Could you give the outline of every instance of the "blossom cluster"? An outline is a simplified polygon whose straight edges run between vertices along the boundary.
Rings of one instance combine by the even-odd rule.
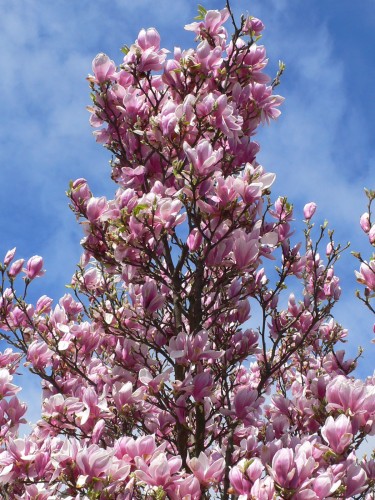
[[[2,420],[0,448],[0,493],[6,498],[44,500],[57,498],[194,500],[212,498],[320,500],[326,498],[373,498],[375,479],[375,459],[358,457],[358,447],[375,432],[375,377],[362,381],[351,376],[358,359],[347,359],[341,346],[348,332],[332,318],[332,310],[342,291],[334,266],[342,250],[323,225],[316,239],[313,219],[317,205],[310,203],[305,206],[305,245],[292,243],[294,209],[285,197],[269,198],[275,178],[255,160],[260,146],[253,140],[259,126],[278,118],[283,98],[273,93],[284,66],[272,82],[266,74],[266,49],[258,43],[264,27],[259,19],[243,16],[237,26],[229,5],[221,11],[200,9],[199,20],[184,27],[196,35],[196,49],[175,48],[172,56],[162,45],[156,28],[142,29],[133,45],[123,48],[124,56],[119,67],[104,53],[93,59],[93,74],[88,78],[92,93],[91,121],[96,139],[112,152],[111,175],[117,187],[113,199],[94,195],[83,177],[71,183],[69,191],[71,207],[84,229],[82,258],[67,293],[56,304],[45,294],[33,305],[25,300],[29,284],[44,273],[42,257],[16,260],[16,249],[8,251],[1,266],[0,322],[2,338],[12,347],[0,355],[0,416]],[[15,396],[18,388],[10,382],[22,357],[28,369],[42,380],[43,400],[40,419],[24,439],[16,433],[27,409]],[[372,264],[362,263],[357,279],[373,292]],[[369,218],[363,217],[362,227],[371,234]],[[229,36],[225,25],[232,18],[234,33]],[[15,290],[23,276],[24,294]]]
[[[361,254],[357,252],[352,252],[360,262],[360,266],[359,271],[354,271],[358,282],[365,287],[363,297],[359,291],[357,293],[358,298],[364,303],[373,314],[375,314],[375,309],[372,302],[375,297],[375,253],[373,253],[368,262],[362,258]],[[375,224],[373,220],[371,211],[372,205],[375,199],[375,191],[366,189],[365,191],[368,201],[368,211],[362,214],[360,221],[361,228],[368,238],[369,242],[372,247],[375,247]],[[375,334],[375,323],[373,329]]]

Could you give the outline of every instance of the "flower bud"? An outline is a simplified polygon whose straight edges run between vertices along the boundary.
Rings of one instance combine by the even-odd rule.
[[[264,24],[259,19],[255,17],[249,16],[246,20],[244,25],[243,30],[246,33],[250,32],[251,34],[255,36],[259,36],[264,29]]]
[[[36,304],[36,308],[35,312],[38,314],[46,313],[48,314],[49,313],[51,309],[51,305],[53,301],[54,300],[49,297],[43,294],[38,300]]]
[[[92,69],[98,83],[102,83],[107,80],[112,76],[115,71],[115,65],[113,61],[109,59],[107,55],[103,53],[99,53],[95,58],[92,63]]]
[[[314,202],[310,202],[304,206],[304,215],[305,219],[309,221],[313,216],[316,210],[317,206]]]
[[[187,239],[187,244],[190,251],[193,252],[197,250],[201,244],[202,242],[202,235],[197,228],[194,228],[189,235]]]
[[[86,207],[88,201],[92,196],[92,194],[85,178],[79,178],[72,183],[71,188],[69,194],[77,210],[81,209]]]
[[[8,251],[5,256],[4,261],[5,266],[9,265],[10,263],[13,259],[15,254],[16,248],[15,246],[13,249],[9,250]]]
[[[154,28],[150,28],[146,30],[142,29],[139,33],[137,38],[137,42],[139,46],[140,46],[142,50],[146,50],[150,48],[157,49],[161,48],[160,47],[160,36],[156,29]]]
[[[367,233],[369,232],[371,228],[369,216],[369,213],[366,212],[362,214],[362,215],[360,218],[360,225],[362,229],[365,233]]]
[[[95,198],[97,197],[93,197],[88,201],[87,205],[86,214],[87,218],[90,222],[94,222],[99,219],[103,212],[106,210],[107,206],[107,201],[105,197]]]
[[[326,255],[329,256],[331,255],[334,250],[334,246],[333,242],[329,242],[326,247]]]
[[[33,256],[28,260],[26,269],[24,271],[26,274],[26,278],[30,280],[33,280],[34,278],[42,276],[44,274],[43,265],[43,261],[42,257],[38,256]]]
[[[10,268],[8,273],[9,277],[13,278],[17,276],[20,272],[24,263],[24,259],[19,259],[14,262],[13,263]]]

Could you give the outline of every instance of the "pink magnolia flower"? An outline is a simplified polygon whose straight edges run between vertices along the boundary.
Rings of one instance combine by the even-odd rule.
[[[116,407],[120,413],[126,405],[130,405],[135,403],[143,399],[144,390],[141,387],[133,392],[133,386],[130,381],[123,384],[119,383],[115,383],[113,387],[112,393],[114,402]]]
[[[165,49],[156,49],[152,46],[143,51],[142,51],[140,60],[137,66],[137,69],[142,72],[151,71],[158,71],[162,70],[166,59],[166,55],[168,51]]]
[[[85,287],[89,290],[94,290],[98,288],[99,288],[102,283],[102,277],[100,271],[94,267],[90,267],[92,268],[87,269],[84,274],[83,277],[83,283]]]
[[[363,284],[371,290],[375,292],[375,260],[370,260],[369,264],[365,261],[361,263],[360,267],[360,271],[354,271],[358,282]]]
[[[44,483],[39,483],[35,484],[30,484],[25,487],[25,493],[23,497],[24,500],[49,500],[54,497],[56,493],[57,487],[56,485],[48,485],[48,486]],[[14,499],[19,500],[22,498],[18,496]]]
[[[164,199],[160,204],[157,209],[156,214],[156,218],[161,220],[165,228],[171,228],[176,226],[184,222],[186,218],[186,213],[179,214],[182,207],[182,203],[178,200],[168,199]]]
[[[148,392],[153,393],[158,393],[163,387],[165,383],[169,380],[171,372],[174,370],[171,368],[168,369],[154,377],[151,373],[147,368],[142,368],[139,373],[139,381],[146,386]],[[143,388],[139,388],[134,394],[136,394],[142,390],[143,395]]]
[[[107,400],[103,394],[99,394],[91,387],[82,389],[80,399],[84,405],[84,407],[81,412],[77,412],[77,415],[80,419],[82,425],[89,421],[91,425],[95,420],[99,420],[101,418],[109,418],[113,415],[108,408]]]
[[[259,336],[257,332],[251,329],[244,330],[246,331],[241,330],[236,333],[233,337],[232,341],[232,345],[230,345],[226,351],[226,357],[231,358],[234,354],[241,357],[245,357],[256,352],[258,345],[258,338]]]
[[[272,92],[272,87],[268,86],[263,83],[253,82],[255,83],[251,83],[251,95],[252,99],[256,102],[260,112],[260,119],[261,123],[265,123],[269,124],[270,120],[276,119],[280,116],[281,112],[278,108],[284,102],[284,98],[278,95],[274,95]]]
[[[16,247],[15,247],[12,249],[7,251],[7,252],[4,258],[4,265],[7,266],[8,266],[13,259],[16,251]]]
[[[335,421],[332,416],[329,416],[321,430],[322,438],[328,443],[330,447],[334,452],[338,454],[342,454],[348,446],[352,443],[353,439],[352,426],[350,418],[343,414],[341,414]]]
[[[113,482],[124,481],[127,477],[130,471],[130,466],[119,461],[113,458],[114,451],[113,450],[104,449],[95,444],[91,444],[90,446],[80,449],[76,456],[75,461],[77,468],[80,473],[77,480],[77,487],[81,487],[93,480],[96,489],[102,489],[98,483],[98,479],[104,479],[107,477],[111,477]]]
[[[208,254],[206,260],[206,264],[209,266],[218,266],[227,264],[230,262],[228,257],[233,247],[234,243],[234,238],[226,238],[214,247]]]
[[[18,398],[15,396],[9,400],[3,399],[1,402],[1,406],[2,410],[6,413],[12,423],[12,427],[16,427],[17,430],[19,424],[28,422],[23,417],[27,411],[27,407],[26,403],[21,403]]]
[[[293,216],[293,207],[288,201],[286,197],[278,197],[274,204],[275,209],[270,211],[270,214],[277,219],[277,220],[286,222],[291,220]]]
[[[367,478],[366,473],[362,467],[353,463],[345,470],[345,477],[346,489],[345,493],[347,498],[351,498],[355,495],[357,495],[366,489],[366,482]]]
[[[44,400],[43,403],[42,413],[43,417],[50,418],[52,422],[56,423],[62,418],[64,417],[71,418],[74,416],[74,420],[77,414],[82,414],[85,409],[84,404],[76,397],[68,397],[64,398],[63,394],[57,394],[49,397]]]
[[[191,475],[179,482],[176,492],[174,497],[173,495],[173,500],[199,500],[201,497],[201,489],[200,484],[198,480],[195,476]]]
[[[251,493],[252,497],[258,500],[273,500],[275,497],[275,490],[274,481],[268,475],[263,479],[257,479],[251,489]]]
[[[233,250],[233,254],[236,265],[238,268],[242,269],[246,268],[255,262],[258,257],[259,251],[259,242],[257,236],[252,234],[247,234],[241,231],[238,231],[235,236],[235,242]]]
[[[331,471],[327,471],[320,474],[314,480],[311,486],[313,491],[316,496],[316,500],[322,500],[328,497],[333,494],[337,490],[341,483],[340,479],[336,482],[334,476]]]
[[[237,302],[235,311],[230,316],[233,321],[237,321],[241,324],[248,320],[250,316],[250,304],[249,300],[245,299]]]
[[[326,255],[329,256],[331,255],[334,250],[334,242],[329,242],[326,247]]]
[[[207,40],[203,40],[198,46],[196,52],[196,57],[199,62],[201,71],[207,74],[210,72],[216,73],[217,69],[221,66],[223,60],[222,55],[222,50],[220,46],[212,47]]]
[[[360,225],[362,229],[365,233],[369,233],[369,232],[371,228],[370,217],[368,212],[364,212],[360,218]]]
[[[169,345],[168,349],[170,356],[177,360],[181,363],[188,364],[204,359],[218,359],[223,355],[223,351],[217,351],[211,348],[211,344],[208,340],[208,331],[201,331],[194,335],[189,336],[182,332],[177,335],[177,337],[171,339]]]
[[[111,78],[115,72],[116,67],[113,61],[109,59],[107,55],[103,53],[99,53],[94,59],[92,63],[92,69],[94,73],[96,79],[98,83],[102,83]]]
[[[37,452],[37,444],[25,438],[18,438],[14,439],[9,439],[7,450],[8,454],[17,462],[21,465],[29,465],[32,460],[34,459]]]
[[[9,313],[9,315],[10,323],[15,327],[19,328],[22,327],[27,327],[29,323],[28,315],[22,310],[17,306]]]
[[[262,21],[255,17],[251,16],[248,16],[246,20],[243,29],[244,32],[249,32],[251,36],[259,36],[264,29],[265,27]]]
[[[16,370],[19,364],[20,358],[21,360],[21,355],[18,353],[13,352],[11,348],[7,348],[1,353],[0,351],[0,368],[7,368],[10,374],[13,374]]]
[[[20,388],[14,384],[11,383],[13,377],[6,368],[1,368],[0,371],[0,394],[1,398],[14,395],[22,389]]]
[[[97,198],[93,197],[89,199],[89,200],[86,207],[86,214],[87,218],[90,222],[94,222],[98,220],[103,213],[104,213],[108,206],[107,201],[105,197],[103,197]]]
[[[227,8],[225,8],[220,11],[218,10],[211,10],[207,11],[204,20],[200,22],[194,22],[185,26],[185,30],[192,31],[202,38],[208,36],[215,41],[216,45],[222,46],[224,44],[227,37],[227,33],[224,27],[222,26],[229,17],[229,12]]]
[[[362,414],[366,411],[375,412],[375,397],[374,399],[375,390],[375,386],[367,386],[362,380],[354,380],[340,375],[335,378],[327,385],[326,394],[326,398],[328,403],[327,407],[328,411],[337,410],[349,411],[353,415],[357,413]]]
[[[60,305],[65,311],[69,317],[78,315],[79,313],[83,311],[83,305],[80,303],[74,300],[72,296],[69,294],[65,294],[64,296],[60,298],[59,303]]]
[[[23,264],[24,264],[24,259],[19,259],[12,263],[12,264],[8,272],[9,277],[14,278],[21,272]]]
[[[363,459],[361,463],[362,468],[365,470],[366,474],[369,479],[374,480],[375,478],[375,460],[373,459],[367,459],[367,457]]]
[[[222,95],[215,101],[214,110],[211,116],[215,117],[215,123],[218,128],[229,138],[237,138],[239,133],[242,129],[242,124],[243,120],[242,117],[237,115],[232,105],[228,104],[228,99],[226,95]]]
[[[232,485],[235,489],[238,494],[242,495],[246,495],[245,499],[249,495],[253,485],[258,481],[264,471],[264,467],[259,458],[254,458],[249,460],[244,459],[239,462],[236,466],[232,468],[229,475],[230,481]]]
[[[259,84],[264,84],[268,83],[270,79],[268,75],[263,71],[268,62],[265,47],[260,46],[255,43],[251,45],[250,50],[243,50],[248,47],[243,39],[238,39],[235,45],[231,42],[227,50],[228,54],[233,56],[234,47],[239,53],[236,58],[236,62],[238,66],[237,71],[239,76],[250,80]],[[261,99],[252,101],[252,114],[256,116],[256,109],[259,104],[261,106],[265,104],[264,96],[269,97],[270,93],[269,90],[265,85],[260,92],[261,87],[255,88],[250,85],[242,88],[240,102],[253,91],[255,91]],[[246,124],[250,129],[258,124],[259,118],[254,116],[255,123]],[[235,92],[238,98],[239,92],[238,87]],[[241,48],[243,52],[241,53]]]
[[[225,207],[229,204],[236,200],[237,196],[236,190],[234,188],[234,180],[232,176],[230,176],[225,179],[222,177],[218,177],[215,185],[216,195],[212,196],[211,200],[215,202],[220,207]]]
[[[74,204],[74,208],[77,210],[84,209],[87,204],[88,200],[92,197],[92,194],[85,178],[79,178],[72,183],[70,189],[69,194]]]
[[[136,457],[136,463],[137,469],[135,473],[138,479],[151,486],[163,486],[164,488],[178,479],[177,473],[181,470],[182,460],[178,457],[167,458],[166,453],[159,453],[151,459],[149,465],[140,457]]]
[[[38,300],[36,304],[35,313],[38,314],[49,313],[51,309],[51,305],[53,301],[54,300],[49,297],[43,294]]]
[[[275,453],[272,462],[272,467],[268,469],[270,474],[273,478],[282,488],[291,489],[296,489],[303,486],[305,481],[310,478],[312,472],[316,467],[316,463],[313,457],[306,454],[304,449],[301,448],[296,452],[288,448],[282,448]]]
[[[240,462],[239,464],[231,469],[229,473],[229,478],[232,486],[237,494],[242,495],[246,495],[246,499],[250,492],[252,485],[250,481],[246,476],[242,463]]]
[[[153,281],[147,281],[142,287],[142,305],[147,313],[153,313],[163,306],[165,301],[165,297],[161,294],[157,287],[156,283]]]
[[[306,220],[310,220],[313,216],[315,213],[317,206],[314,202],[310,202],[304,206],[304,216]]]
[[[160,47],[160,36],[158,32],[155,28],[148,28],[147,30],[143,29],[139,32],[137,39],[137,42],[140,47],[144,50],[151,48],[155,49],[159,49]]]
[[[152,457],[156,450],[155,435],[146,435],[135,439],[128,437],[124,437],[119,440],[115,445],[115,455],[119,458],[132,461],[136,459],[136,457],[140,457],[146,462]]]
[[[31,343],[28,349],[27,356],[27,361],[31,363],[35,369],[42,369],[52,365],[52,361],[53,351],[51,351],[46,343],[36,340]]]
[[[166,49],[160,49],[160,36],[155,28],[150,28],[147,30],[142,29],[139,34],[135,43],[130,48],[129,52],[124,58],[125,70],[130,66],[136,65],[135,66],[139,72],[158,71],[162,69],[165,62],[167,51]]]
[[[43,269],[43,261],[42,257],[36,255],[32,257],[28,260],[26,269],[23,270],[26,274],[26,278],[30,280],[33,280],[34,278],[42,276],[45,272]]]
[[[222,151],[214,151],[210,142],[206,140],[201,140],[195,148],[191,148],[185,141],[184,146],[184,150],[188,158],[192,164],[196,174],[201,176],[205,176],[213,172],[217,166],[218,163],[221,159],[222,155]]]
[[[246,417],[254,412],[254,409],[258,407],[261,401],[258,398],[258,394],[256,390],[250,387],[244,386],[239,389],[234,397],[234,405],[236,416],[241,419],[246,419]]]
[[[99,419],[95,425],[92,431],[92,437],[91,439],[93,444],[98,444],[99,441],[102,436],[105,429],[105,426],[106,424],[104,419]]]
[[[205,372],[197,374],[193,379],[192,390],[192,395],[197,402],[201,402],[204,398],[210,396],[212,389],[213,382],[211,373],[209,371],[205,371]]]
[[[237,177],[233,183],[233,187],[236,191],[241,197],[246,204],[250,204],[260,198],[262,193],[262,183],[256,182],[249,184],[243,179]]]
[[[210,461],[206,454],[202,451],[199,456],[200,457],[195,457],[188,460],[188,464],[191,470],[195,477],[199,480],[200,484],[206,487],[220,481],[223,475],[225,462],[224,458],[220,458],[214,461]]]
[[[194,228],[189,235],[187,239],[187,243],[188,247],[191,252],[197,251],[200,246],[202,243],[203,238],[201,233],[198,228]]]

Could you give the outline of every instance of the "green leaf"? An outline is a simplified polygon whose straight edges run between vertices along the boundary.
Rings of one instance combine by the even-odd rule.
[[[286,66],[284,62],[280,60],[279,61],[279,71],[282,72],[285,70]]]
[[[140,212],[148,208],[148,205],[146,204],[139,204],[134,208],[133,213],[134,216],[138,216]]]
[[[370,201],[374,200],[375,198],[375,191],[370,189],[365,188],[365,193],[367,197],[369,200]]]
[[[193,19],[198,20],[204,20],[204,19],[206,15],[207,11],[202,5],[198,5],[198,16],[197,16]]]

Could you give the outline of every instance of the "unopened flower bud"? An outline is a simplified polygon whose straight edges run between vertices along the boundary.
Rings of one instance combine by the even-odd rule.
[[[316,210],[317,206],[314,202],[310,202],[304,206],[304,216],[306,220],[310,220],[313,216]]]
[[[371,228],[369,216],[369,213],[365,212],[366,213],[363,213],[360,219],[360,225],[362,229],[365,233],[367,233],[369,232]]]
[[[249,16],[246,20],[243,29],[244,32],[250,32],[252,35],[259,36],[264,29],[264,25],[262,21],[255,17]]]
[[[16,248],[15,246],[13,249],[9,250],[8,251],[5,256],[4,261],[5,266],[9,265],[10,263],[13,259],[15,254]]]
[[[33,256],[28,260],[26,269],[24,270],[26,274],[26,278],[30,280],[33,280],[34,278],[42,276],[44,274],[43,265],[43,261],[42,257],[38,256]]]
[[[10,268],[8,273],[9,277],[13,278],[17,276],[20,272],[24,263],[24,259],[19,259],[14,262],[13,263]]]
[[[114,63],[105,53],[99,53],[94,59],[92,63],[92,69],[98,83],[102,83],[110,78],[114,73],[116,68]]]
[[[334,245],[333,242],[329,242],[327,245],[326,250],[326,255],[329,256],[331,255],[334,249]]]

